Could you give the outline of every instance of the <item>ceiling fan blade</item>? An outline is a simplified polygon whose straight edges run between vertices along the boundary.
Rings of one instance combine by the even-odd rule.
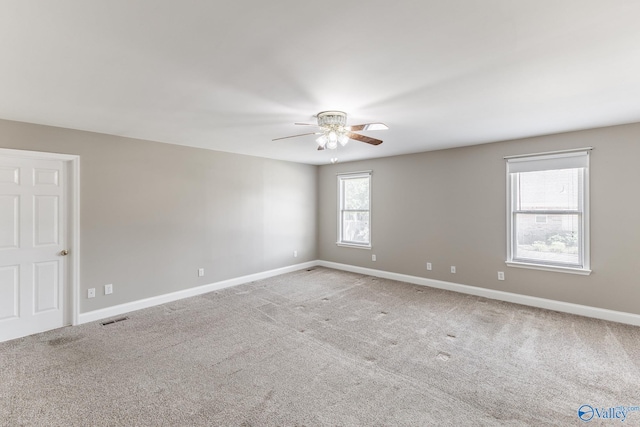
[[[381,140],[362,135],[351,132],[348,132],[347,135],[350,139],[356,140],[370,144],[374,145],[378,145],[382,143],[383,141]]]
[[[312,133],[307,133],[295,135],[283,137],[272,139],[272,141],[274,141],[291,138],[302,136],[311,135],[321,134],[317,132],[310,132]]]
[[[302,125],[313,126],[318,127],[318,125],[317,124],[303,123],[296,123],[298,122],[294,123],[294,125]]]
[[[389,129],[388,126],[383,123],[366,123],[368,124],[363,124],[350,126],[350,130],[353,131],[380,130],[385,130]]]

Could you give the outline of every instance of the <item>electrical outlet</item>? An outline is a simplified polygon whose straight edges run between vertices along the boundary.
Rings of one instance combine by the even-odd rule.
[[[432,270],[432,263],[428,262],[426,264],[426,269],[430,271]]]
[[[501,281],[505,280],[505,277],[504,272],[500,271],[498,271],[498,280],[502,280]]]
[[[456,268],[455,266],[451,266],[451,273],[454,274],[456,273]]]
[[[91,288],[87,290],[87,298],[95,298],[95,288]]]
[[[106,284],[104,287],[104,294],[107,295],[112,294],[113,292],[113,284]]]
[[[298,252],[299,251],[295,250],[293,252],[293,257],[297,257],[298,256]]]
[[[372,261],[374,261],[375,263],[376,259],[376,255],[374,254],[372,254]]]
[[[203,277],[204,275],[204,268],[199,268],[198,271],[198,277]]]

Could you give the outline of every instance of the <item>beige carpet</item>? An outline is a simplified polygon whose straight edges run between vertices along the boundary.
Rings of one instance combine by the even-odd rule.
[[[640,412],[627,411],[625,421],[601,418],[605,408],[640,406],[640,328],[537,309],[403,283],[317,267],[128,314],[128,320],[104,326],[99,323],[70,327],[0,344],[0,423],[4,426],[348,426],[583,425],[577,410],[585,404],[582,417],[593,416],[589,425],[640,425]]]

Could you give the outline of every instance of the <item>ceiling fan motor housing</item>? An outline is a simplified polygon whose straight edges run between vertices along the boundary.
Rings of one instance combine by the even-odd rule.
[[[347,117],[346,113],[339,111],[324,111],[317,114],[318,126],[323,127],[345,127],[346,125]]]

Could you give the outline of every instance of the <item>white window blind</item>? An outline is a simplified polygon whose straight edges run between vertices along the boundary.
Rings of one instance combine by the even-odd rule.
[[[563,153],[554,155],[535,155],[531,157],[520,157],[507,160],[510,173],[516,173],[536,171],[553,170],[580,168],[584,168],[588,167],[588,152],[567,153]]]

